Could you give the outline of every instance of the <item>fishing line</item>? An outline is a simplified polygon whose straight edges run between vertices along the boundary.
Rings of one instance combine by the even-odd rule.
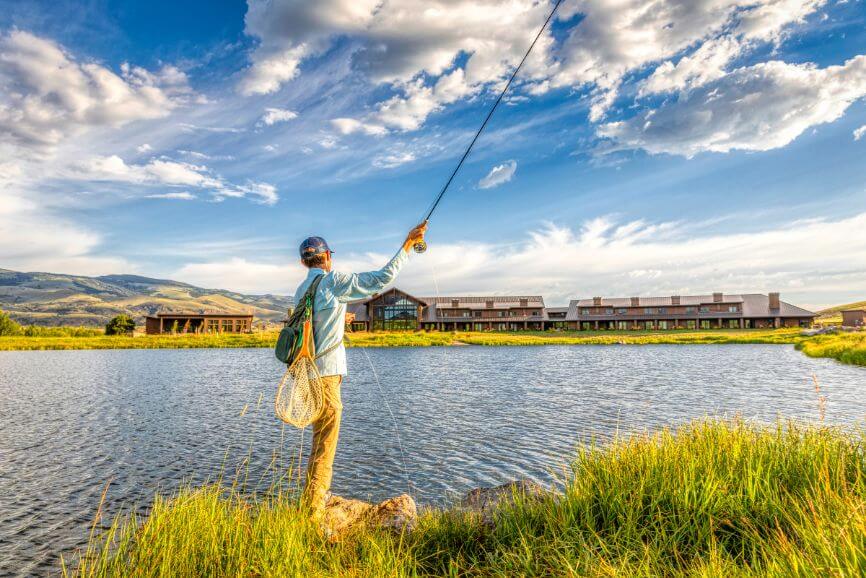
[[[398,423],[379,379],[378,374],[364,346],[359,347],[367,360],[382,399],[390,416],[393,426],[397,443],[400,453],[403,473],[407,486],[408,494],[414,498],[413,485],[409,476],[408,469]],[[347,341],[351,342],[350,338],[346,337]]]
[[[494,103],[490,110],[454,169],[428,210],[422,222],[428,222],[438,205],[486,126],[530,54],[534,47],[553,17],[563,0],[557,0],[553,8],[532,42],[518,65],[515,69]],[[417,253],[423,253],[426,249],[426,244],[423,240],[415,244],[414,248]]]

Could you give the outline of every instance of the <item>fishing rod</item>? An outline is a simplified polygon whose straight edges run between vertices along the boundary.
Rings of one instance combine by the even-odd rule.
[[[489,111],[484,120],[457,164],[427,212],[422,222],[427,223],[446,192],[486,126],[517,75],[559,7],[563,0],[557,0],[553,8],[523,57]],[[424,253],[428,247],[424,240],[414,243],[413,248],[416,253]]]

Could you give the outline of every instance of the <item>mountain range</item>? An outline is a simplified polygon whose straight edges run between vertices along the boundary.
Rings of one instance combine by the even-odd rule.
[[[37,272],[26,273],[0,269],[0,308],[21,324],[85,326],[103,325],[115,315],[125,313],[141,324],[146,316],[160,311],[252,313],[257,321],[274,322],[284,317],[292,302],[291,296],[275,295],[248,295],[225,290],[200,288],[186,283],[131,275],[110,275],[95,277]]]

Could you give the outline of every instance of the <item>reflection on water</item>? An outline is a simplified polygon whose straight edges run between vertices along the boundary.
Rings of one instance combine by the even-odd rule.
[[[562,468],[579,440],[678,424],[698,416],[741,414],[752,419],[773,420],[778,416],[816,419],[819,405],[810,376],[817,374],[828,400],[825,420],[842,424],[862,419],[866,410],[865,369],[805,357],[787,346],[749,345],[655,345],[651,346],[592,346],[408,348],[367,350],[398,422],[410,480],[420,503],[441,503],[476,486],[500,483],[523,475],[545,481]],[[108,516],[124,506],[147,503],[156,491],[172,491],[184,480],[200,481],[234,469],[249,456],[250,479],[259,479],[282,442],[286,453],[297,451],[298,430],[281,427],[270,406],[281,369],[270,350],[210,350],[0,352],[0,574],[28,575],[56,568],[58,556],[83,545],[106,482],[112,480],[107,499]],[[375,500],[407,490],[392,420],[362,351],[349,350],[351,376],[343,388],[344,415],[333,490],[340,494]]]

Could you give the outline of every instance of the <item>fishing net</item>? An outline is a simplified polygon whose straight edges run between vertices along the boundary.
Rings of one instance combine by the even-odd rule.
[[[275,412],[280,419],[289,424],[299,428],[304,428],[314,422],[321,414],[324,403],[324,397],[322,381],[309,347],[309,342],[312,338],[312,332],[308,320],[304,327],[303,336],[304,342],[296,358],[288,368],[279,384],[275,400]]]

